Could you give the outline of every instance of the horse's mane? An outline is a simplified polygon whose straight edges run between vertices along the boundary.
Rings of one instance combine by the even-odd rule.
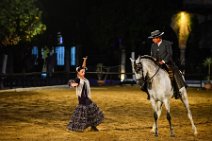
[[[148,59],[155,63],[155,65],[159,65],[158,64],[155,58],[151,56],[147,55],[142,55],[144,56],[139,56],[140,59]]]

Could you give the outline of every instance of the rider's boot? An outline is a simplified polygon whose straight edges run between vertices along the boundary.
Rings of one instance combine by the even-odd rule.
[[[180,94],[179,88],[178,88],[176,84],[173,85],[174,95],[175,99],[179,99],[181,95]]]
[[[147,93],[147,100],[150,100],[150,96],[148,90]]]
[[[99,131],[96,126],[91,126],[91,131]]]
[[[147,100],[150,100],[150,96],[148,91],[147,88],[147,83],[145,82],[143,86],[140,87],[141,90],[147,93]]]

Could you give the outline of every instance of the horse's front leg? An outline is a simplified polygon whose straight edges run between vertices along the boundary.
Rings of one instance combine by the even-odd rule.
[[[164,104],[167,111],[167,119],[169,123],[170,129],[170,136],[174,137],[175,136],[172,124],[171,120],[170,109],[170,104],[168,99],[166,99],[165,101],[164,99]]]
[[[152,129],[152,133],[153,131],[156,137],[158,136],[158,122],[157,124],[158,119],[157,108],[158,110],[157,105],[155,101],[151,99],[151,101],[150,99],[154,112],[154,123]]]
[[[164,104],[160,101],[157,101],[156,105],[157,115],[157,120],[159,120],[162,110],[162,105]],[[156,125],[154,121],[151,131],[151,132],[155,133],[156,127]]]
[[[158,116],[156,110],[154,113],[154,118],[155,122],[154,120],[155,124],[155,129],[154,133],[157,138],[158,134],[158,122],[157,124]]]

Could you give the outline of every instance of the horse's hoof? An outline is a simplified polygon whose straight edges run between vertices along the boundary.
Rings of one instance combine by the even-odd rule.
[[[196,130],[194,133],[194,136],[197,136],[198,134],[198,132]]]
[[[156,130],[152,129],[151,128],[150,133],[154,133],[155,131]]]
[[[195,127],[193,128],[192,128],[194,132],[194,136],[197,136],[198,132],[197,133],[197,128]]]
[[[175,137],[175,134],[172,128],[170,132],[170,137]]]
[[[172,134],[169,136],[174,137],[175,137],[175,134]]]

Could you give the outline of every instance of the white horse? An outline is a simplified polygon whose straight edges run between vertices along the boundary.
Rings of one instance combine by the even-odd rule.
[[[154,111],[154,123],[151,131],[154,132],[155,136],[158,136],[158,124],[157,122],[161,114],[162,109],[162,105],[164,104],[167,112],[167,119],[169,123],[170,129],[170,135],[174,137],[174,133],[173,128],[171,121],[170,108],[170,99],[173,95],[173,90],[170,78],[169,79],[169,74],[164,70],[159,67],[155,61],[155,59],[149,56],[145,55],[146,56],[140,56],[135,60],[134,61],[131,57],[130,59],[132,64],[132,70],[135,75],[136,81],[141,87],[146,80],[145,79],[146,77],[151,84],[151,85],[152,86],[147,88],[148,91],[150,96],[150,100],[152,107]],[[197,130],[195,126],[193,121],[191,112],[189,108],[189,104],[187,96],[187,92],[185,86],[180,89],[181,96],[180,98],[185,107],[187,111],[188,117],[191,123],[194,135],[197,135]]]

